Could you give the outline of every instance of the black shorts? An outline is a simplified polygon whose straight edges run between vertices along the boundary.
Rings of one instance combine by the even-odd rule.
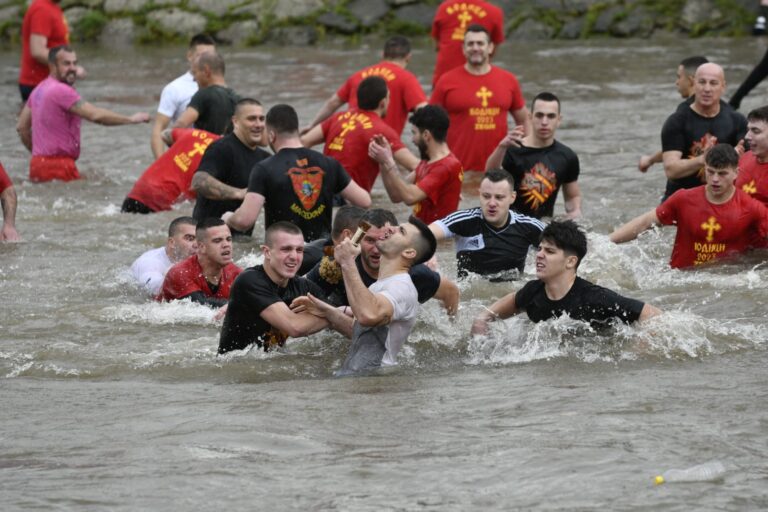
[[[128,197],[127,196],[122,205],[121,210],[122,213],[128,213],[149,214],[154,212],[150,208],[143,203],[137,200]]]

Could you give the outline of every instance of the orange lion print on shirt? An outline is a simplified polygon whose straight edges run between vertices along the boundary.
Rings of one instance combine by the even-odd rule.
[[[543,163],[537,163],[529,171],[525,173],[521,181],[519,189],[519,193],[523,198],[528,206],[533,210],[537,210],[542,204],[546,202],[557,189],[557,175],[552,171]]]
[[[307,164],[307,160],[303,159],[296,162],[298,167],[290,168],[287,173],[291,180],[294,193],[299,200],[303,208],[308,211],[314,207],[320,195],[325,172],[321,168],[316,166],[305,168],[302,166]]]
[[[702,136],[700,140],[693,142],[689,152],[689,158],[694,158],[701,155],[718,143],[717,137],[711,134],[707,133]],[[704,166],[697,171],[697,175],[703,184],[705,181]]]

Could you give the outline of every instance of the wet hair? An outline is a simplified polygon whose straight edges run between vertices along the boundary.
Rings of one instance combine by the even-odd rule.
[[[362,220],[367,222],[374,227],[381,228],[387,223],[390,223],[393,227],[399,224],[395,216],[391,211],[381,208],[375,208],[367,211],[363,217]]]
[[[385,43],[383,55],[385,59],[402,59],[408,56],[411,52],[411,47],[409,39],[403,36],[397,35],[389,38]]]
[[[198,221],[196,225],[196,238],[200,241],[204,241],[206,232],[209,228],[227,225],[220,217],[207,217],[203,219]]]
[[[207,52],[202,54],[198,57],[196,65],[198,69],[202,69],[204,66],[208,66],[212,74],[224,76],[225,72],[225,63],[223,57],[218,52],[214,51],[215,52]]]
[[[73,52],[75,51],[71,46],[67,45],[60,45],[51,48],[48,53],[48,62],[52,64],[56,64],[57,54],[63,51],[66,52]]]
[[[491,37],[489,31],[483,26],[479,24],[471,24],[466,28],[465,39],[467,34],[471,32],[478,33],[484,33],[489,43],[491,42]]]
[[[493,183],[497,183],[503,181],[507,181],[509,184],[512,191],[515,191],[515,182],[514,178],[510,173],[503,169],[497,169],[491,169],[485,172],[483,179],[487,179]]]
[[[337,210],[333,221],[331,235],[332,239],[338,239],[343,231],[346,229],[353,231],[357,228],[361,220],[366,213],[365,209],[352,205],[344,205]]]
[[[269,247],[272,247],[275,232],[282,232],[290,234],[304,236],[300,228],[291,222],[287,221],[277,221],[266,228],[265,235],[264,244]]]
[[[255,99],[248,97],[244,97],[246,98],[242,98],[236,102],[234,114],[237,115],[240,109],[245,106],[253,105],[258,106],[262,106],[262,103]]]
[[[291,134],[298,133],[299,125],[298,115],[292,106],[285,104],[279,104],[271,107],[266,116],[266,124],[274,131],[278,134]]]
[[[216,44],[215,40],[210,35],[203,33],[199,33],[192,36],[189,43],[189,48],[191,49],[201,45],[206,45],[215,46]]]
[[[440,143],[445,142],[450,123],[448,115],[442,107],[437,105],[427,105],[417,110],[410,116],[409,121],[412,124],[421,132],[428,130],[431,134],[434,140]]]
[[[378,76],[369,76],[360,83],[357,90],[357,95],[358,107],[362,110],[375,110],[383,99],[387,97],[388,91],[387,85],[385,80]]]
[[[197,226],[197,221],[193,217],[187,216],[178,217],[171,222],[168,229],[168,237],[170,238],[176,235],[179,231],[181,225],[188,225]]]
[[[587,241],[586,234],[580,228],[577,223],[569,219],[562,221],[552,221],[542,232],[540,240],[554,244],[558,248],[564,251],[567,256],[574,255],[577,257],[576,269],[587,252]]]
[[[747,116],[747,120],[751,122],[756,122],[756,121],[768,123],[768,105],[751,110]]]
[[[739,156],[735,149],[730,145],[726,143],[719,143],[712,147],[707,153],[705,157],[705,164],[709,167],[716,169],[728,169],[738,167]]]
[[[695,75],[695,73],[699,66],[710,62],[706,57],[702,56],[692,56],[682,60],[679,65],[683,67],[686,75],[691,76]]]
[[[419,219],[411,215],[407,221],[417,227],[420,233],[418,237],[413,240],[413,244],[417,254],[413,265],[424,263],[430,259],[436,251],[437,243],[435,236],[426,224]]]
[[[551,102],[557,102],[557,107],[558,113],[560,113],[561,107],[561,103],[559,99],[555,94],[548,92],[541,92],[536,95],[533,99],[531,103],[531,113],[533,113],[536,101]]]

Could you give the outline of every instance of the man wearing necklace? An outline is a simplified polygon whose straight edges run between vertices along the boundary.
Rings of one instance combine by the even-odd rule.
[[[544,229],[536,256],[536,274],[538,279],[529,282],[518,291],[506,295],[475,317],[471,331],[475,335],[488,333],[488,322],[509,317],[524,311],[532,321],[538,322],[568,314],[571,318],[588,322],[595,327],[605,325],[616,319],[626,323],[645,320],[662,313],[658,308],[634,299],[624,297],[610,290],[591,283],[577,276],[577,269],[587,250],[587,237],[573,220],[554,221]]]
[[[746,118],[721,101],[726,85],[722,67],[713,63],[705,63],[698,68],[694,77],[694,100],[688,108],[680,108],[666,120],[662,130],[662,156],[665,173],[668,179],[663,201],[671,196],[675,191],[700,186],[704,181],[704,159],[708,150],[718,143],[727,143],[743,152],[743,147],[740,143],[747,130]]]
[[[232,237],[229,227],[219,218],[210,217],[198,222],[196,227],[197,253],[171,267],[166,274],[158,300],[167,301],[188,298],[193,302],[214,307],[221,307],[226,305],[229,299],[232,283],[242,270],[232,262]]]

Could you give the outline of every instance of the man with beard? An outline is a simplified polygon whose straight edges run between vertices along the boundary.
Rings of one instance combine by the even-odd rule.
[[[379,172],[379,167],[376,161],[369,157],[367,150],[370,142],[375,135],[383,135],[391,146],[396,161],[411,172],[419,162],[403,144],[398,134],[382,120],[388,110],[390,95],[386,81],[378,76],[370,76],[362,81],[357,89],[357,108],[331,116],[322,123],[317,125],[300,138],[304,147],[311,147],[324,141],[324,154],[338,160],[354,181],[370,193]]]
[[[195,254],[171,267],[166,274],[158,300],[168,301],[188,298],[193,302],[214,307],[221,307],[227,304],[232,284],[242,269],[233,263],[232,252],[232,236],[228,227],[220,218],[208,218],[198,223],[196,228],[197,250]]]
[[[73,87],[77,78],[77,57],[75,52],[70,46],[59,46],[49,50],[49,76],[36,87],[21,112],[17,124],[17,130],[23,144],[32,154],[30,165],[30,180],[38,182],[57,180],[68,181],[81,178],[75,163],[80,153],[80,130],[81,118],[106,126],[145,123],[149,121],[149,115],[145,113],[137,113],[127,117],[93,105],[83,100]]]
[[[328,321],[306,312],[297,312],[290,308],[294,299],[309,293],[322,298],[322,291],[313,283],[296,275],[302,261],[304,244],[304,238],[300,229],[289,222],[280,221],[272,224],[265,230],[265,240],[262,248],[265,263],[247,269],[239,276],[232,287],[231,296],[221,331],[218,351],[219,355],[234,350],[242,350],[255,345],[267,351],[282,347],[288,337],[299,337],[306,336],[327,327]]]
[[[718,143],[726,143],[743,152],[743,146],[739,144],[746,132],[747,123],[745,118],[720,100],[726,86],[722,67],[713,63],[705,63],[697,69],[694,79],[694,99],[689,107],[679,109],[665,121],[662,132],[663,163],[668,182],[662,202],[679,189],[688,189],[700,186],[704,180],[704,162],[707,152]]]
[[[420,151],[421,160],[413,171],[404,180],[400,176],[390,144],[383,136],[376,136],[370,141],[369,150],[370,157],[379,163],[382,179],[390,199],[394,203],[403,202],[408,205],[413,205],[413,215],[426,223],[430,223],[456,210],[459,202],[463,177],[463,166],[450,150],[446,141],[449,125],[448,115],[440,106],[428,105],[418,110],[410,117],[412,141]]]

